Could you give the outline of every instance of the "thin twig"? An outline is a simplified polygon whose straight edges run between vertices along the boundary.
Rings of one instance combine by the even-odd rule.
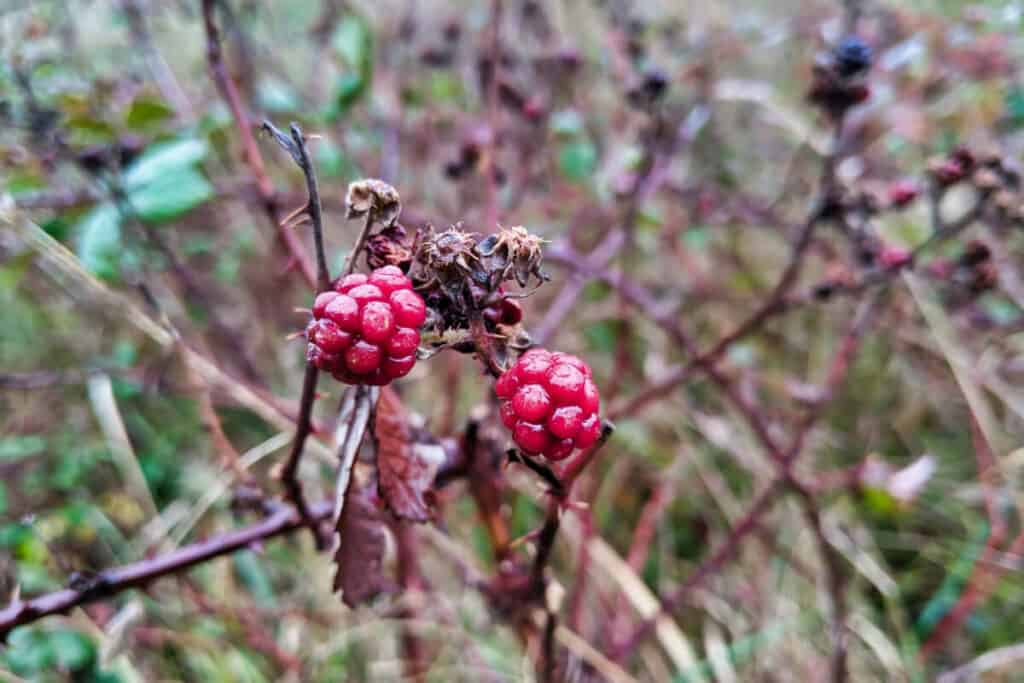
[[[174,574],[217,557],[245,548],[254,543],[293,531],[304,526],[306,521],[290,506],[284,507],[253,525],[186,546],[167,554],[123,566],[105,570],[89,578],[85,585],[56,591],[25,601],[15,600],[0,612],[0,641],[14,628],[50,615],[66,613],[73,608],[108,597],[128,589],[144,586],[161,577]],[[310,515],[318,522],[330,516],[332,507],[330,501],[321,501],[310,508]]]
[[[290,262],[298,267],[311,288],[316,286],[317,281],[315,271],[295,233],[281,224],[274,190],[251,129],[251,125],[236,85],[230,76],[223,60],[220,32],[215,21],[214,10],[219,0],[202,0],[202,11],[207,41],[207,61],[211,76],[231,112],[244,149],[245,160],[255,181],[266,215],[273,224],[279,238],[289,254]]]
[[[288,498],[306,521],[315,539],[318,551],[327,548],[327,539],[319,532],[316,521],[311,518],[298,473],[306,440],[311,431],[313,405],[316,398],[316,390],[319,372],[313,362],[308,362],[304,376],[294,442],[291,451],[280,472],[280,477]],[[292,123],[290,127],[290,141],[268,121],[263,121],[263,127],[274,135],[279,144],[289,153],[299,166],[305,176],[308,196],[303,211],[309,216],[312,227],[316,252],[317,274],[316,280],[317,294],[330,289],[330,276],[327,265],[323,239],[322,209],[315,169],[309,156],[305,138],[297,124]]]

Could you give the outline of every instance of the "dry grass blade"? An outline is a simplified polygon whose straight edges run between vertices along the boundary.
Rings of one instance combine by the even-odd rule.
[[[148,518],[156,518],[159,513],[130,440],[114,395],[112,383],[109,376],[105,374],[94,374],[87,381],[88,394],[96,416],[106,437],[114,461],[121,473],[130,494],[144,509]]]
[[[129,298],[111,289],[83,268],[74,254],[15,208],[10,197],[0,197],[0,225],[7,229],[41,257],[39,265],[56,281],[84,305],[97,308],[107,315],[121,319],[134,327],[162,347],[169,349],[177,342],[173,333],[149,316]],[[246,408],[276,428],[282,430],[294,429],[294,421],[281,407],[244,383],[231,377],[210,360],[192,348],[185,348],[182,356],[211,388],[217,388],[238,404]],[[324,462],[333,462],[334,454],[319,441],[313,440],[307,446]]]

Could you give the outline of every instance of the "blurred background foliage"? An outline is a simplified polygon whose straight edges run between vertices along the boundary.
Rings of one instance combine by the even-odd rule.
[[[355,234],[339,210],[347,181],[365,175],[385,177],[403,194],[405,223],[488,229],[483,154],[495,154],[499,220],[587,249],[614,224],[621,191],[639,164],[641,116],[627,95],[654,70],[667,76],[664,108],[681,124],[700,104],[709,111],[690,148],[671,163],[665,191],[640,203],[634,247],[617,267],[671,301],[681,288],[680,312],[706,344],[744,317],[785,260],[784,226],[741,222],[719,210],[715,197],[735,192],[796,222],[814,185],[825,128],[803,100],[814,53],[837,35],[840,7],[826,2],[505,2],[500,25],[510,89],[491,114],[477,74],[491,37],[491,5],[466,2],[232,2],[220,13],[229,68],[256,120],[297,121],[310,133],[327,205],[329,257],[337,271]],[[232,118],[207,74],[205,39],[197,2],[135,0],[10,1],[0,17],[0,188],[96,276],[112,286],[136,294],[143,284],[188,339],[201,344],[228,372],[272,396],[296,398],[304,363],[301,345],[286,342],[310,296],[285,259],[252,186]],[[0,386],[0,596],[50,591],[90,572],[234,526],[242,515],[223,494],[196,520],[191,510],[222,477],[188,382],[176,360],[111,316],[58,287],[8,235],[0,235],[0,371],[31,386]],[[894,471],[927,459],[934,467],[909,494],[888,485],[827,493],[830,519],[850,545],[852,609],[860,625],[851,645],[855,680],[928,680],[935,670],[916,661],[916,648],[960,595],[989,533],[977,483],[968,406],[910,296],[896,284],[881,329],[870,335],[844,391],[813,438],[815,468],[835,471],[870,458]],[[45,681],[398,680],[396,620],[382,607],[348,613],[329,593],[331,565],[298,536],[222,560],[74,614],[17,629],[0,652],[0,677]],[[1018,1],[865,2],[866,21],[877,56],[870,103],[858,110],[841,176],[888,179],[920,173],[927,158],[963,142],[994,140],[1014,158],[1024,145],[1023,10]],[[686,577],[741,512],[767,471],[713,387],[700,378],[623,421],[588,485],[595,527],[616,552],[626,554],[643,504],[664,476],[679,480],[640,577],[659,593]],[[640,679],[791,680],[827,647],[821,601],[794,564],[811,561],[797,512],[784,507],[757,543],[676,618],[697,653],[698,668],[685,672],[646,662]],[[437,595],[421,628],[438,652],[429,680],[517,680],[523,673],[521,647],[436,551],[421,561]],[[555,334],[560,348],[585,355],[610,398],[632,395],[679,359],[679,351],[648,321],[624,314],[612,289],[593,281]],[[800,392],[792,377],[821,378],[854,303],[840,302],[793,314],[732,349],[727,362],[784,414]],[[1019,445],[1022,366],[1021,314],[1013,298],[995,289],[970,308],[949,311],[972,358],[1008,379],[993,392],[997,421]],[[407,402],[440,432],[456,430],[486,395],[469,359],[441,358],[420,365],[402,388]],[[945,668],[1022,639],[1024,583],[1016,570],[1005,575],[934,664]],[[273,426],[227,400],[217,407],[230,440],[243,454],[275,438]],[[487,543],[469,499],[453,495],[444,514],[445,529],[487,567]],[[301,178],[267,139],[257,140],[284,205],[299,205]],[[910,246],[928,235],[924,206],[885,218],[886,238]],[[513,534],[529,533],[542,517],[535,493],[519,486],[507,499]],[[552,264],[554,282],[526,302],[528,320],[538,321],[569,272]],[[130,457],[119,456],[105,427],[110,393],[130,443]],[[556,560],[570,578],[574,554],[562,547]],[[488,115],[501,121],[501,144],[491,144]],[[275,453],[252,468],[266,483]],[[326,492],[334,475],[323,464],[318,488]],[[1019,449],[1007,461],[1015,474],[1024,461]],[[1010,509],[1016,490],[1009,486],[1000,504]],[[827,264],[816,263],[806,279],[820,278]],[[1019,261],[1020,234],[1006,246]],[[453,405],[435,399],[443,386]]]

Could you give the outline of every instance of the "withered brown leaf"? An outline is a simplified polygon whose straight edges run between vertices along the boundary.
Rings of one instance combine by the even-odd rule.
[[[433,493],[432,488],[437,469],[443,456],[440,446],[416,442],[409,421],[409,415],[397,394],[389,387],[384,387],[377,406],[374,430],[378,446],[377,453],[378,477],[380,494],[393,513],[399,518],[419,522],[429,521],[432,513]]]
[[[333,585],[335,591],[342,590],[342,600],[348,607],[353,608],[370,600],[388,588],[389,582],[383,573],[383,560],[386,544],[386,533],[378,511],[370,498],[370,489],[356,487],[353,481],[336,527],[338,538],[334,558],[336,569]]]

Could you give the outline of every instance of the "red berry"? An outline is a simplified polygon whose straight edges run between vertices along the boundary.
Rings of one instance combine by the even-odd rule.
[[[356,286],[349,290],[348,295],[352,298],[356,300],[360,307],[364,306],[367,303],[374,301],[384,301],[385,298],[383,293],[376,285],[368,284],[364,284]]]
[[[502,422],[508,429],[513,429],[518,421],[518,417],[513,408],[511,402],[506,401],[501,403],[499,410],[499,414]]]
[[[561,460],[569,456],[575,448],[574,440],[566,438],[552,442],[543,452],[544,456],[550,460],[555,461]]]
[[[588,378],[592,377],[591,368],[581,359],[574,355],[555,352],[552,356],[555,362],[572,366],[579,370],[581,372]]]
[[[389,379],[396,379],[404,376],[410,372],[416,361],[416,355],[410,355],[405,357],[386,357],[382,363],[381,368],[382,373]]]
[[[544,100],[540,97],[535,95],[527,100],[522,106],[522,112],[528,119],[535,120],[539,120],[546,112]]]
[[[584,416],[583,410],[578,406],[562,406],[554,411],[548,420],[547,425],[548,430],[555,436],[561,439],[570,439],[575,437],[579,430]]]
[[[588,379],[585,383],[582,398],[580,405],[584,412],[588,414],[597,413],[600,407],[600,402],[598,390],[592,380]]]
[[[328,291],[318,294],[314,302],[313,309],[313,314],[315,318],[324,318],[326,306],[334,299],[339,296],[337,292]]]
[[[352,345],[344,354],[344,361],[347,369],[353,373],[361,375],[370,373],[379,367],[382,355],[379,347],[361,340]]]
[[[544,426],[521,420],[515,426],[513,432],[513,437],[516,443],[526,452],[532,454],[541,454],[548,448],[552,440]]]
[[[417,328],[425,321],[426,313],[424,301],[419,295],[410,289],[404,289],[393,292],[390,296],[390,303],[395,315],[395,319],[399,326]]]
[[[368,279],[366,275],[361,273],[352,273],[339,280],[334,287],[337,292],[346,293],[353,288],[359,285],[366,283]]]
[[[425,321],[426,309],[422,298],[412,290],[412,283],[397,266],[385,266],[374,271],[369,277],[360,273],[351,274],[336,282],[335,291],[318,294],[313,307],[314,318],[307,327],[306,335],[309,342],[308,361],[331,373],[340,381],[351,384],[383,385],[410,372],[416,361],[420,338],[418,327]]]
[[[551,355],[546,352],[538,353],[531,351],[521,357],[514,369],[520,384],[540,383],[545,381],[547,373],[551,366]]]
[[[332,320],[342,329],[349,332],[358,332],[361,325],[359,310],[359,305],[352,297],[345,295],[337,295],[327,304],[324,311],[324,315],[328,318]]]
[[[586,377],[575,367],[561,362],[552,366],[546,377],[546,385],[553,400],[559,405],[578,404],[582,399]]]
[[[364,339],[374,343],[386,342],[391,338],[395,330],[394,316],[390,305],[382,301],[371,301],[362,307],[361,332]]]
[[[587,364],[575,356],[533,349],[522,355],[518,362],[500,376],[494,387],[501,403],[499,414],[503,424],[513,432],[513,441],[525,452],[535,455],[540,454],[553,461],[568,457],[576,449],[586,448],[594,444],[601,434],[601,422],[598,412],[600,399]]]
[[[307,344],[307,361],[315,365],[318,369],[329,372],[333,372],[338,365],[340,359],[337,355],[329,354],[324,351],[314,343]]]
[[[412,285],[411,281],[395,266],[385,266],[373,272],[367,283],[377,286],[382,291],[385,296],[389,296],[392,292],[403,289],[411,289]]]
[[[414,329],[406,327],[397,327],[385,346],[389,355],[395,357],[402,357],[415,354],[419,346],[420,340],[420,335],[418,331]]]
[[[312,334],[309,336],[310,340],[315,342],[323,351],[329,354],[337,354],[342,352],[351,344],[352,338],[350,334],[342,330],[336,323],[329,319],[322,319],[317,321],[313,325],[314,329]]]
[[[574,439],[577,447],[582,449],[587,448],[595,443],[599,437],[601,432],[601,422],[596,414],[592,414],[585,420],[581,423],[580,430]]]
[[[542,356],[550,359],[554,354],[547,350],[540,347],[534,347],[521,354],[520,361],[537,356]]]
[[[500,322],[505,325],[509,326],[518,324],[522,319],[523,312],[522,307],[517,301],[507,298],[502,300],[501,305],[501,311]]]
[[[495,390],[498,397],[506,400],[511,399],[514,395],[519,385],[516,375],[512,372],[505,372],[500,376],[495,385]]]
[[[382,367],[367,375],[368,376],[363,382],[372,386],[383,386],[386,384],[390,383],[393,378],[388,376],[388,374],[384,372],[384,368]]]
[[[912,256],[912,252],[904,247],[889,245],[883,247],[879,253],[879,262],[886,268],[894,269],[902,267],[910,263]]]
[[[912,180],[906,179],[893,182],[888,189],[888,197],[891,205],[898,208],[903,207],[911,203],[917,198],[919,191],[917,184]]]
[[[547,391],[540,384],[529,384],[518,388],[512,400],[512,406],[518,416],[522,419],[533,422],[538,422],[543,420],[551,413],[552,403]]]

